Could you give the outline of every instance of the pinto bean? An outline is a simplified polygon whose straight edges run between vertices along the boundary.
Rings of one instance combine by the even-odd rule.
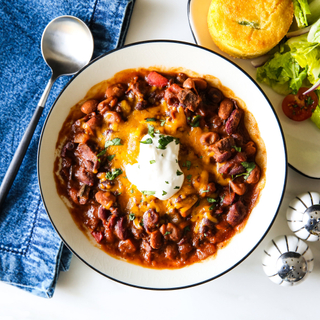
[[[168,223],[166,228],[166,232],[165,235],[167,232],[170,239],[171,240],[175,242],[179,242],[182,236],[182,232],[176,225],[172,223]]]
[[[143,225],[147,232],[150,233],[156,228],[160,220],[159,213],[157,213],[154,209],[150,209],[146,211],[143,216]]]
[[[119,251],[123,253],[131,254],[135,252],[137,249],[137,247],[135,243],[130,239],[125,239],[127,240],[121,240],[118,245]]]
[[[108,111],[103,114],[104,120],[108,123],[120,123],[122,120],[121,115],[120,117],[119,113],[112,111]]]
[[[211,145],[218,141],[219,139],[219,134],[218,134],[214,132],[206,132],[208,133],[203,133],[200,138],[200,143],[204,145]]]
[[[86,114],[89,114],[95,111],[96,110],[99,103],[97,100],[91,99],[92,100],[87,100],[86,103],[85,101],[81,107],[81,111]]]
[[[116,200],[116,197],[110,192],[99,191],[95,194],[95,198],[97,202],[101,204],[104,208],[108,210],[114,204]]]
[[[247,183],[250,184],[254,184],[258,182],[260,178],[261,172],[261,171],[257,164],[254,169],[251,172],[246,180]]]
[[[105,96],[106,98],[113,97],[121,98],[125,93],[126,92],[126,88],[124,84],[120,83],[118,83],[113,85],[112,85],[108,87],[105,93]]]
[[[221,119],[226,120],[228,119],[234,107],[234,105],[231,99],[225,98],[227,99],[222,100],[222,102],[220,104],[218,114]]]
[[[217,88],[213,87],[208,90],[207,95],[208,99],[214,103],[215,104],[219,104],[223,98],[223,96],[222,91]]]
[[[249,159],[250,156],[251,158],[255,156],[256,152],[256,147],[254,142],[253,141],[249,141],[243,148],[245,153]]]
[[[242,115],[243,112],[239,109],[234,109],[231,114],[226,123],[225,127],[226,131],[229,135],[235,132],[240,122]]]
[[[203,245],[197,251],[197,255],[199,259],[199,260],[203,260],[207,258],[209,256],[213,255],[217,250],[216,246],[212,243],[207,243]]]
[[[152,232],[150,236],[150,244],[153,249],[159,249],[161,247],[162,243],[162,236],[160,231],[159,230],[155,230],[157,231]]]
[[[231,180],[230,185],[231,189],[237,194],[239,195],[243,195],[246,191],[246,185],[243,183],[236,183],[232,181]]]
[[[101,112],[103,110],[106,108],[109,110],[110,110],[110,104],[109,106],[110,102],[115,98],[111,97],[108,97],[108,98],[100,102],[97,107],[97,110]]]
[[[178,247],[180,254],[183,254],[184,255],[190,252],[193,248],[191,244],[187,242],[184,243],[179,245]]]

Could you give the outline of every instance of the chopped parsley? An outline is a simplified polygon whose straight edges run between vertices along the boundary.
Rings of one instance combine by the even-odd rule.
[[[237,152],[241,152],[241,147],[233,146],[233,147]]]
[[[210,191],[208,190],[202,190],[199,192],[201,192],[204,193],[202,192],[208,193]]]
[[[256,166],[254,162],[241,162],[242,166],[246,169],[246,172],[241,174],[236,175],[236,177],[243,176],[244,176],[245,181],[249,176],[252,171],[255,167]]]
[[[308,106],[312,105],[314,102],[314,101],[309,95],[306,100],[305,98],[305,101],[307,105]]]
[[[167,145],[174,140],[174,138],[170,136],[168,136],[160,135],[160,137],[158,141],[159,145],[156,147],[159,149],[165,150]]]
[[[155,191],[143,191],[141,192],[145,195],[153,195],[157,192]]]
[[[144,141],[140,141],[140,143],[147,144],[152,144],[153,142],[151,138],[148,138]]]
[[[214,204],[210,206],[209,209],[209,210],[213,210],[215,208],[215,204]]]
[[[113,180],[118,176],[124,172],[119,168],[118,168],[116,169],[111,172],[107,172],[105,176],[106,176],[106,179],[111,180]]]
[[[155,133],[154,126],[150,125],[148,125],[148,133],[153,139],[155,137]]]
[[[200,120],[202,117],[201,115],[197,115],[193,117],[190,123],[190,126],[193,127],[199,127],[200,125]]]
[[[167,120],[160,120],[160,125],[163,126],[165,125],[166,121]]]
[[[186,179],[190,182],[191,181],[192,175],[190,174],[191,175],[187,175]]]
[[[116,156],[114,155],[108,155],[107,157],[108,161],[110,161]]]
[[[164,182],[167,184],[169,184],[169,182],[167,181]]]
[[[133,188],[130,190],[131,194],[135,193],[134,192],[134,189]]]
[[[98,158],[102,156],[106,153],[107,149],[106,147],[105,149],[104,149],[99,153],[97,155]],[[101,160],[99,159],[98,159],[99,161]]]
[[[165,191],[163,191],[162,196],[166,195],[168,193]]]
[[[178,175],[176,176],[179,176],[183,174],[183,172],[182,172],[178,170],[177,170],[176,174]]]
[[[174,189],[179,189],[180,187],[179,186],[175,186]]]
[[[192,165],[191,161],[187,160],[183,165],[183,167],[187,167],[187,170],[191,170],[190,169]]]
[[[213,203],[217,202],[217,200],[213,198],[208,197],[207,200],[209,203]]]
[[[167,231],[166,231],[164,235],[165,236],[171,234],[171,232]]]
[[[119,138],[115,138],[111,140],[107,140],[105,143],[105,148],[109,148],[107,147],[112,146],[122,145],[121,143],[121,139]]]
[[[148,122],[155,122],[158,120],[155,118],[146,118],[145,121]]]
[[[150,164],[152,164],[156,163],[156,160],[152,160],[151,159]]]
[[[132,213],[130,213],[129,216],[129,220],[131,221],[135,220],[135,215]]]

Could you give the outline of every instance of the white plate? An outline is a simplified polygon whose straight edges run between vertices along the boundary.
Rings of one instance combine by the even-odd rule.
[[[40,140],[38,156],[38,172],[40,188],[44,204],[51,220],[55,228],[69,248],[81,259],[91,267],[100,273],[119,282],[142,288],[155,289],[173,289],[186,287],[202,283],[220,276],[234,267],[249,255],[264,237],[274,221],[282,199],[285,186],[287,167],[285,146],[278,120],[273,109],[263,93],[250,78],[237,67],[224,58],[213,52],[195,45],[180,42],[166,41],[154,41],[134,44],[109,53],[97,59],[73,78],[57,99],[46,120]],[[101,81],[112,77],[116,73],[124,69],[141,67],[149,68],[154,66],[169,68],[183,67],[201,74],[210,74],[219,78],[223,85],[233,90],[235,94],[245,102],[249,111],[253,114],[258,123],[261,135],[265,143],[267,154],[266,184],[259,202],[252,212],[246,226],[243,231],[234,237],[226,248],[219,251],[215,259],[211,259],[177,270],[158,270],[146,268],[128,263],[111,257],[99,249],[99,245],[89,240],[76,226],[64,203],[57,194],[53,173],[53,167],[55,156],[55,147],[59,131],[72,106],[82,99],[90,88]]]
[[[284,115],[281,106],[282,101],[284,97],[276,93],[269,87],[263,84],[258,84],[270,100],[280,120],[281,125],[283,129],[287,147],[288,157],[288,161],[291,167],[302,174],[311,178],[315,178],[320,179],[320,131],[310,119],[302,122],[298,122],[291,120]],[[223,52],[216,46],[212,40],[207,27],[207,15],[211,0],[189,0],[188,5],[188,13],[189,23],[195,40],[197,44],[214,51],[222,55],[245,70],[254,80],[256,77],[256,70],[251,64],[250,60],[245,60],[233,58]]]

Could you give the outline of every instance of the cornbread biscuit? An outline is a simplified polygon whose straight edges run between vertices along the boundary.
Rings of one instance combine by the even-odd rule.
[[[292,0],[212,0],[209,10],[207,19],[209,31],[212,38],[216,45],[223,51],[234,57],[246,59],[253,58],[265,54],[278,44],[288,31],[292,22],[293,16],[293,4]]]

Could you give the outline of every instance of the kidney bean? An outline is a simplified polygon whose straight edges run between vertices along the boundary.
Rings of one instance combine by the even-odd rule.
[[[126,221],[125,217],[120,217],[116,223],[114,230],[115,233],[120,240],[126,240],[128,237],[128,231],[126,227]]]
[[[226,123],[225,127],[226,131],[229,135],[235,132],[240,122],[242,115],[242,111],[239,109],[234,109],[231,114]]]
[[[227,215],[226,219],[229,224],[234,227],[240,223],[241,222],[242,222],[245,217],[247,213],[247,209],[241,201],[238,201],[231,206]]]
[[[220,104],[218,114],[220,118],[224,120],[228,119],[234,107],[234,105],[231,99],[225,98],[227,99],[222,100],[222,102]]]
[[[115,203],[116,199],[114,195],[110,192],[99,191],[95,194],[95,198],[97,202],[104,206],[107,210]]]
[[[184,243],[179,245],[178,247],[180,254],[183,254],[184,255],[188,253],[192,250],[192,245],[190,243],[186,242]]]
[[[168,223],[166,227],[166,231],[165,236],[167,232],[168,233],[168,237],[173,241],[176,242],[180,241],[180,240],[182,236],[182,232],[176,225],[172,223]]]
[[[214,103],[214,104],[218,104],[222,101],[223,97],[222,91],[217,88],[213,87],[208,90],[207,95],[208,99]]]
[[[157,226],[160,220],[159,213],[157,213],[154,209],[150,209],[146,211],[143,216],[143,225],[147,232],[149,233],[153,231]]]
[[[171,243],[167,245],[165,249],[165,254],[166,258],[167,258],[171,260],[175,260],[178,255],[179,254],[177,245],[175,243]]]
[[[99,103],[97,100],[91,99],[92,100],[87,100],[86,103],[85,101],[81,107],[81,111],[86,114],[89,114],[95,111],[96,110]]]

